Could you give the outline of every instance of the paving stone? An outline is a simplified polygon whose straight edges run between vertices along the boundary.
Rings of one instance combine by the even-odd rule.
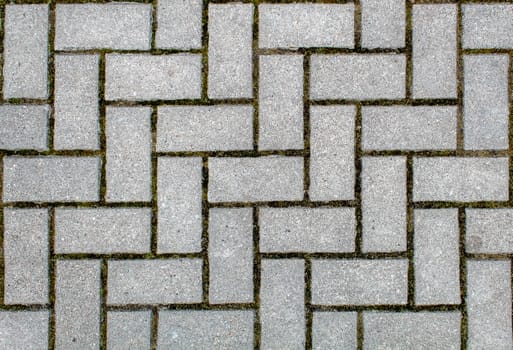
[[[180,49],[184,50],[201,48],[202,44],[202,0],[159,0],[157,3],[157,28],[155,38],[156,47],[168,49]]]
[[[508,158],[485,158],[429,157],[425,158],[417,157],[413,159],[413,201],[453,201],[464,202],[494,200],[499,201],[508,199]]]
[[[355,208],[303,208],[299,207],[283,208],[270,208],[262,207],[259,212],[260,251],[265,252],[351,252],[355,250]]]
[[[59,156],[33,157],[27,158],[14,156],[4,158],[3,179],[3,201],[8,202],[31,201],[49,202],[62,201],[66,202],[81,201],[98,201],[99,189],[99,175],[100,159],[95,157],[71,157]]]
[[[253,149],[253,107],[249,105],[217,105],[213,106],[164,106],[158,108],[157,137],[157,151],[163,152],[184,151],[211,151],[244,150]]]
[[[460,320],[461,316],[459,312],[363,312],[363,318],[364,340],[363,349],[368,350],[405,349],[451,349],[455,350],[460,349]]]
[[[457,133],[457,106],[363,106],[362,111],[362,146],[364,150],[441,150],[456,149]]]
[[[114,350],[137,349],[145,350],[151,348],[151,333],[152,315],[151,311],[109,311],[107,314],[107,350]]]
[[[163,310],[159,312],[159,322],[157,347],[160,349],[192,349],[204,350],[217,349],[253,349],[253,328],[254,312],[250,310],[232,310],[222,311],[210,310],[206,311],[200,310]]]
[[[157,224],[158,236],[158,253],[174,253],[197,252],[201,251],[202,231],[202,159],[200,158],[159,157],[157,169],[157,182],[158,220]]]
[[[327,312],[313,312],[312,329],[312,346],[314,350],[341,349],[357,349],[357,312],[337,312],[329,311]]]
[[[253,5],[240,3],[217,4],[209,3],[208,8],[208,30],[209,34],[208,47],[208,97],[213,99],[234,98],[253,98],[253,92],[252,69],[253,71],[252,54]]]
[[[508,70],[511,64],[507,55],[486,55],[464,55],[464,94],[463,99],[464,145],[465,149],[477,150],[486,149],[508,149],[509,145],[508,138],[509,112],[509,105],[510,93],[508,89]]]
[[[404,55],[394,54],[357,54],[335,55],[319,55],[315,54],[311,56],[310,81],[310,98],[315,100],[320,99],[337,99],[360,100],[383,99],[399,99],[405,97],[405,84],[406,62]]]
[[[152,136],[151,125],[151,107],[108,107],[106,111],[106,201],[112,202],[151,201],[152,176],[151,169]]]
[[[258,109],[259,113],[258,120],[259,131],[258,138],[258,149],[260,150],[303,149],[303,55],[261,55],[259,59],[259,76]]]
[[[354,4],[294,4],[259,4],[259,48],[287,48],[312,47],[335,47],[352,48],[354,44]]]
[[[312,106],[310,112],[310,186],[308,191],[310,199],[314,201],[349,200],[354,198],[355,169],[354,162],[354,135],[356,110],[354,106]]]
[[[92,49],[137,50],[149,50],[151,42],[151,13],[152,9],[150,4],[120,3],[90,4],[58,4],[56,10],[55,49],[60,50]]]
[[[63,150],[74,149],[95,150],[99,148],[99,55],[55,55],[55,109],[54,148]]]
[[[464,4],[462,7],[462,23],[463,27],[462,44],[463,48],[502,48],[509,49],[513,48],[513,4],[506,4],[495,3],[493,4]]]
[[[260,309],[260,320],[261,324],[260,343],[261,348],[266,349],[303,349],[305,346],[305,326],[304,289],[305,285],[304,270],[304,261],[299,259],[262,259],[261,264]]]
[[[48,32],[49,28],[48,19],[48,4],[32,4],[28,5],[5,5],[5,13],[3,51],[3,98],[23,98],[44,99],[48,97]]]
[[[12,150],[29,149],[41,151],[47,150],[49,109],[48,105],[0,105],[0,125],[3,125],[0,129],[0,149],[7,150]]]
[[[208,198],[210,202],[247,202],[268,201],[301,200],[303,196],[303,157],[268,156],[255,158],[243,157],[219,157],[209,158],[209,175]]]
[[[169,100],[192,99],[201,98],[201,56],[197,54],[186,54],[153,55],[143,54],[106,54],[106,65],[105,96],[106,100],[118,100],[137,101],[165,99]]]
[[[501,261],[498,260],[494,261],[474,260],[470,259],[466,261],[467,277],[467,296],[468,340],[467,345],[469,350],[480,349],[493,349],[504,350],[513,348],[512,339],[512,334],[511,305],[512,301],[511,280],[511,264],[509,260]]]
[[[465,247],[466,252],[471,253],[486,253],[497,254],[504,253],[509,254],[513,252],[513,227],[511,224],[513,221],[513,209],[476,209],[466,208],[466,224]]]
[[[3,311],[0,312],[0,347],[4,349],[12,349],[35,350],[46,349],[48,344],[48,335],[49,311]]]
[[[164,304],[179,303],[183,304],[198,303],[202,301],[202,260],[189,258],[173,258],[171,259],[137,260],[111,260],[108,264],[108,288],[107,303],[111,305],[140,304]]]
[[[48,300],[48,265],[49,255],[48,248],[49,244],[48,233],[49,226],[48,219],[48,211],[44,209],[18,209],[6,208],[2,211],[4,228],[3,239],[4,274],[4,304],[46,304]]]
[[[209,302],[213,304],[253,302],[253,210],[249,208],[210,208],[208,229],[209,239],[208,243],[209,271]]]
[[[81,253],[105,254],[116,253],[150,253],[151,227],[151,208],[107,208],[55,208],[55,252],[60,254]]]
[[[456,35],[457,27],[457,4],[434,4],[430,5],[413,5],[412,16],[412,49],[413,73],[412,96],[416,98],[457,98],[457,39]]]
[[[323,259],[312,259],[312,279],[311,286],[312,304],[333,305],[370,305],[393,304],[407,304],[408,274],[408,259],[374,259],[370,260],[360,259]]]
[[[361,46],[367,48],[400,48],[405,46],[405,24],[406,26],[405,15],[406,9],[405,4],[405,0],[360,0],[361,12]]]
[[[455,207],[450,209],[415,209],[414,214],[414,258],[415,280],[415,304],[420,305],[457,304],[461,303],[460,292],[459,241],[458,211]]]

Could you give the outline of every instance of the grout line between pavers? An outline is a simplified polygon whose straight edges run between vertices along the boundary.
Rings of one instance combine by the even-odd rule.
[[[405,49],[406,63],[405,86],[405,95],[407,99],[412,99],[413,72],[412,43],[412,15],[413,5],[411,0],[405,0],[405,13],[406,17],[405,30]]]
[[[306,53],[303,58],[303,185],[304,195],[303,199],[306,203],[310,201],[309,191],[310,185],[310,100],[310,54]]]
[[[262,255],[260,254],[259,241],[259,207],[255,205],[252,209],[253,229],[252,233],[253,237],[253,295],[255,307],[255,315],[253,331],[254,333],[254,349],[260,349],[260,334],[261,330],[260,311],[260,297],[261,275],[261,265]]]
[[[465,350],[467,348],[468,328],[468,322],[466,300],[467,295],[466,274],[466,267],[465,244],[466,222],[466,217],[465,208],[459,208],[458,211],[459,242],[460,258],[459,257],[460,272],[460,277],[459,275],[460,283],[460,293],[461,301],[460,305],[461,309],[461,322],[460,326],[461,344],[461,350]]]
[[[357,313],[356,333],[357,335],[357,350],[363,350],[364,338],[364,328],[363,317],[363,313],[360,309]]]
[[[312,342],[313,320],[313,314],[311,301],[312,299],[311,295],[312,285],[312,266],[310,257],[304,257],[304,277],[305,289],[304,293],[305,313],[305,350],[312,350]]]
[[[100,272],[100,284],[101,282],[100,291],[100,344],[100,350],[106,350],[107,346],[107,307],[106,309],[107,301],[107,296],[108,266],[107,259],[101,259]]]
[[[406,162],[406,185],[407,189],[406,194],[406,232],[408,264],[408,306],[415,307],[415,277],[414,254],[414,220],[413,195],[413,161],[412,157],[407,157]]]
[[[156,129],[158,113],[157,107],[153,107],[151,117],[151,131],[152,135],[151,150],[151,204],[152,211],[151,224],[151,238],[150,242],[151,248],[151,254],[156,255],[158,251],[158,197],[157,193],[158,189],[158,157],[156,151],[157,130]]]
[[[4,216],[5,212],[3,204],[3,161],[4,157],[0,152],[0,249],[0,306],[5,304],[4,298],[5,292],[5,260],[4,237]]]
[[[456,144],[457,151],[462,152],[464,151],[464,126],[463,107],[464,85],[463,59],[462,44],[462,31],[463,29],[461,4],[458,4],[457,11],[457,21],[456,34],[457,56],[456,60],[457,88],[457,100],[458,104],[457,113],[457,123],[456,136],[457,146]]]
[[[208,25],[208,8],[209,0],[203,0],[202,11],[202,49],[198,52],[202,54],[202,79],[201,102],[208,101],[208,44],[209,40]]]
[[[510,52],[509,56],[508,75],[508,90],[509,110],[508,127],[508,131],[509,161],[509,202],[512,207],[513,205],[513,52]]]
[[[151,322],[150,349],[153,350],[157,350],[158,340],[158,335],[159,315],[159,311],[158,307],[151,307]]]
[[[56,302],[56,267],[57,261],[55,257],[55,209],[51,206],[48,211],[49,219],[48,228],[49,226],[49,244],[48,251],[49,263],[48,275],[49,293],[50,317],[49,315],[48,346],[49,350],[55,349],[56,339],[56,312],[55,308]]]
[[[203,262],[202,269],[203,305],[209,305],[209,288],[210,284],[209,263],[209,215],[208,190],[209,175],[208,172],[208,158],[203,158],[202,175],[202,235],[201,242]]]
[[[105,90],[105,68],[106,60],[105,55],[103,52],[99,57],[99,81],[98,79],[99,87],[98,94],[99,102],[99,120],[100,142],[101,157],[100,172],[100,184],[99,203],[106,204],[107,189],[106,168],[107,148],[106,121]]]
[[[55,132],[55,55],[54,51],[56,18],[55,20],[55,6],[56,8],[55,0],[51,0],[49,3],[49,13],[48,22],[49,26],[48,37],[48,62],[47,71],[48,97],[47,102],[50,107],[48,114],[48,134],[47,138],[48,148],[51,151],[55,150],[54,140]]]
[[[355,181],[354,186],[355,208],[356,229],[355,240],[355,253],[358,255],[362,254],[363,225],[362,222],[362,195],[361,197],[362,180],[361,176],[362,170],[362,158],[361,135],[362,116],[361,113],[361,104],[357,104],[356,107],[354,136],[354,167],[355,171],[354,178]]]

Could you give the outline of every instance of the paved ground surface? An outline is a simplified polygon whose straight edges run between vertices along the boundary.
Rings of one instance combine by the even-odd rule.
[[[327,1],[315,3],[161,0],[125,3],[61,2],[1,5],[3,43],[0,118],[0,149],[2,257],[0,287],[0,349],[440,349],[512,350],[513,187],[510,181],[512,148],[513,4],[505,2],[483,4],[476,1],[419,3],[402,0]]]

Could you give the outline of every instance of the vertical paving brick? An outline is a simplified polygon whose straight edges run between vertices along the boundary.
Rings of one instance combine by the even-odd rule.
[[[8,150],[31,149],[41,151],[48,149],[47,141],[48,131],[48,121],[49,109],[48,105],[1,105],[0,108],[0,139],[0,149]]]
[[[48,219],[48,213],[46,209],[13,209],[5,208],[3,213],[4,221],[3,251],[4,255],[4,304],[46,304],[48,300]]]
[[[253,4],[214,4],[210,3],[208,10],[208,29],[209,33],[208,52],[208,97],[213,98],[251,98],[253,94],[252,67],[252,36],[253,14]]]
[[[137,349],[145,350],[151,348],[151,335],[152,313],[148,310],[143,311],[109,311],[107,314],[107,350],[114,350]]]
[[[185,252],[201,252],[202,222],[202,158],[171,158],[159,157],[158,162],[157,180],[158,212],[158,253]]]
[[[83,349],[98,349],[100,345],[100,260],[58,260],[56,268],[55,331],[55,349]]]
[[[1,311],[0,314],[0,343],[0,348],[5,349],[12,349],[35,350],[46,349],[48,345],[49,311]]]
[[[258,94],[259,102],[259,128],[258,147],[260,150],[303,149],[303,55],[261,55],[259,59],[259,90]]]
[[[55,55],[55,114],[54,145],[55,149],[81,149],[94,150],[99,148],[99,108],[98,103],[99,65],[99,55]]]
[[[405,0],[361,0],[361,46],[367,48],[399,48],[405,46]]]
[[[467,253],[504,253],[509,254],[513,253],[513,225],[510,224],[513,222],[513,209],[474,209],[466,208],[466,225],[465,248]]]
[[[462,22],[463,26],[462,44],[464,48],[502,48],[509,49],[513,48],[513,4],[504,4],[496,3],[494,4],[466,4],[462,6],[463,14]]]
[[[313,312],[312,331],[312,347],[314,350],[337,349],[343,348],[348,350],[357,349],[357,312],[329,312]]]
[[[349,200],[354,199],[354,178],[355,174],[354,159],[354,135],[356,110],[354,106],[312,106],[310,113],[310,177],[309,198],[314,201]]]
[[[414,98],[457,98],[456,58],[457,50],[456,44],[457,18],[457,5],[453,4],[442,5],[438,4],[428,5],[413,5],[412,31],[413,59],[413,79],[412,94]]]
[[[414,252],[415,286],[415,304],[420,305],[443,304],[457,304],[461,302],[460,293],[459,244],[458,210],[454,209],[418,209],[414,211]]]
[[[505,261],[491,261],[467,260],[467,302],[468,324],[468,341],[467,345],[469,350],[482,349],[491,349],[504,350],[513,348],[512,339],[512,329],[511,306],[512,300],[511,293],[511,264],[509,260]]]
[[[202,0],[159,0],[157,3],[157,27],[155,39],[156,48],[175,49],[179,49],[184,50],[201,48],[202,42]]]
[[[5,5],[5,12],[3,54],[3,92],[5,98],[25,98],[44,99],[48,97],[47,79],[48,69],[48,4],[32,4],[30,5]]]
[[[151,107],[108,107],[106,114],[106,145],[107,149],[106,156],[106,201],[151,201],[151,157],[152,145],[151,122]]]
[[[362,162],[362,227],[363,231],[362,240],[362,250],[366,252],[389,252],[406,250],[406,157],[363,157]]]
[[[304,275],[304,261],[297,259],[276,260],[270,259],[263,259],[261,263],[260,313],[261,329],[260,341],[262,349],[283,349],[287,348],[302,349],[305,345],[305,329],[304,288],[305,284]]]
[[[253,224],[251,208],[212,208],[209,215],[209,239],[208,250],[210,278],[209,293],[209,302],[214,304],[225,303],[241,303],[253,301]]]
[[[464,149],[508,149],[509,108],[508,77],[508,70],[511,63],[506,55],[464,55],[464,90],[463,105],[464,127]]]

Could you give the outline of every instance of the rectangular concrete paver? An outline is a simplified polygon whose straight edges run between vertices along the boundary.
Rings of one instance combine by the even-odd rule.
[[[405,0],[360,0],[361,12],[361,46],[367,48],[397,48],[404,47],[405,43],[406,11]]]
[[[155,35],[155,39],[156,47],[170,49],[199,49],[202,45],[202,0],[159,0],[157,3],[157,29]]]
[[[49,334],[49,311],[6,311],[2,310],[0,313],[0,335],[0,348],[7,349],[15,349],[34,350],[47,349]]]
[[[138,349],[150,349],[151,345],[151,333],[152,313],[148,310],[143,311],[109,311],[107,314],[107,349],[110,350]]]
[[[513,210],[509,208],[497,209],[476,209],[466,208],[466,224],[465,247],[467,253],[486,253],[493,254],[504,253],[511,254],[513,251]]]
[[[337,349],[342,347],[345,349],[357,349],[357,312],[339,312],[330,311],[326,312],[313,312],[312,329],[312,348],[316,350],[333,349]]]
[[[41,151],[48,149],[48,124],[50,108],[46,105],[0,105],[0,138],[0,149],[5,150],[10,150],[31,149]]]
[[[462,23],[463,27],[462,40],[462,44],[464,48],[504,48],[509,49],[513,48],[513,4],[495,3],[493,4],[466,4],[462,6]]]

